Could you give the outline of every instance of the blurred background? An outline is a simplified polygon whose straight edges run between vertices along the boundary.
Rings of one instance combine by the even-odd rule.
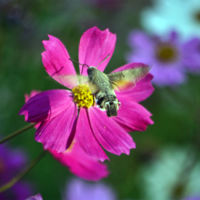
[[[1,138],[27,125],[24,121],[24,116],[18,116],[18,112],[24,104],[24,95],[34,90],[42,91],[61,88],[63,87],[49,78],[42,64],[41,54],[44,50],[42,41],[48,39],[47,34],[52,35],[60,39],[66,47],[71,57],[78,62],[78,46],[81,35],[89,28],[96,26],[102,30],[108,28],[112,32],[117,34],[117,42],[113,56],[106,69],[106,74],[130,61],[127,56],[134,53],[134,43],[130,43],[130,34],[138,29],[151,38],[153,48],[158,40],[173,31],[178,33],[178,42],[173,43],[172,49],[178,48],[183,56],[182,46],[194,40],[197,45],[195,53],[184,62],[178,68],[184,75],[183,81],[163,84],[154,83],[155,90],[153,94],[141,104],[152,113],[153,125],[149,126],[146,131],[130,133],[138,148],[131,150],[131,154],[118,156],[107,153],[111,162],[106,161],[110,172],[109,176],[100,182],[107,185],[115,195],[115,199],[153,200],[183,199],[187,197],[200,196],[200,164],[199,160],[200,140],[200,61],[200,44],[198,38],[200,34],[200,4],[197,0],[173,1],[159,0],[155,1],[141,0],[76,0],[72,1],[66,0],[52,1],[37,0],[33,1],[7,0],[0,0],[0,134]],[[32,194],[40,193],[44,199],[65,199],[66,185],[75,176],[68,171],[69,170],[48,155],[21,180],[28,183]],[[7,142],[6,146],[14,152],[19,150],[26,154],[26,164],[38,156],[42,149],[42,145],[34,140],[35,129],[32,128],[13,139]],[[184,12],[192,15],[196,21],[196,30],[190,20],[188,24],[184,20],[187,16]],[[184,14],[183,18],[175,13],[179,2],[182,6],[179,14]],[[156,67],[164,68],[158,54],[154,58],[159,60]],[[178,27],[174,21],[181,26],[187,26],[188,32]],[[194,70],[190,70],[190,63],[197,63]],[[160,43],[169,45],[171,41],[164,39]],[[144,50],[148,46],[143,39]],[[173,66],[169,67],[174,75]],[[132,62],[137,61],[134,56]],[[160,70],[161,76],[165,73]],[[165,11],[172,14],[164,14]],[[77,70],[78,65],[74,64]],[[144,51],[145,55],[149,53]],[[0,161],[0,169],[2,169]]]

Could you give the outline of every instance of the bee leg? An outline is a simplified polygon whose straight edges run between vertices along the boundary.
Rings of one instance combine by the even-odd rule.
[[[96,102],[97,104],[95,96],[93,94],[93,105],[94,107]]]

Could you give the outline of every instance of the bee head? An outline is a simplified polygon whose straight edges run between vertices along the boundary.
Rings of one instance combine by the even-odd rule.
[[[93,76],[97,73],[97,69],[96,68],[91,66],[92,67],[88,67],[87,72],[89,77],[92,76]]]

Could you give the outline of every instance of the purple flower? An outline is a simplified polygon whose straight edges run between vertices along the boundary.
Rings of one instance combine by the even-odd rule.
[[[196,195],[192,195],[188,197],[183,199],[184,200],[200,200],[200,196]]]
[[[24,153],[20,150],[12,150],[3,144],[3,145],[0,146],[0,181],[1,179],[0,187],[8,182],[21,171],[24,166],[26,162],[26,157]],[[30,185],[22,181],[18,181],[12,188],[1,193],[0,194],[0,199],[12,200],[14,199],[19,200],[23,200],[31,195],[31,190]]]
[[[183,49],[184,63],[187,71],[194,73],[200,73],[200,39],[198,38],[192,38],[183,44]]]
[[[66,188],[66,191],[63,200],[116,200],[116,196],[114,192],[113,192],[111,188],[101,183],[94,183],[96,184],[87,183],[79,179],[73,179],[73,180],[69,182]]]
[[[52,149],[58,152],[64,152],[70,145],[75,134],[76,140],[80,147],[89,155],[103,161],[108,158],[102,147],[111,153],[119,155],[122,153],[129,154],[131,148],[135,148],[135,144],[132,138],[127,132],[136,131],[142,131],[146,130],[147,126],[153,122],[150,118],[151,114],[142,106],[138,103],[151,95],[154,89],[151,84],[152,75],[150,73],[137,83],[136,87],[118,92],[116,92],[116,96],[121,103],[120,109],[118,111],[118,116],[110,118],[95,105],[94,98],[88,86],[84,84],[79,85],[76,76],[76,72],[71,61],[68,52],[60,40],[52,36],[49,36],[50,40],[42,41],[46,50],[42,53],[42,61],[47,72],[50,76],[63,85],[71,89],[71,91],[62,89],[45,91],[36,95],[25,104],[20,111],[20,115],[24,114],[26,121],[33,123],[42,123],[36,132],[35,139],[43,144],[44,149]],[[106,56],[110,55],[107,59],[98,66],[98,70],[103,71],[111,58],[114,51],[116,40],[116,35],[112,33],[107,29],[103,31],[99,30],[96,26],[89,29],[82,35],[79,46],[79,62],[84,63],[90,66],[97,66]],[[130,63],[119,68],[114,72],[139,67],[148,67],[140,63]],[[87,69],[80,64],[80,74],[87,76]],[[72,75],[76,79],[71,79],[68,75]]]
[[[174,32],[170,33],[167,38],[163,38],[154,36],[147,36],[144,32],[140,31],[135,31],[130,34],[129,40],[129,44],[132,48],[132,52],[128,54],[127,59],[130,62],[143,62],[152,66],[151,72],[154,76],[153,83],[159,86],[172,86],[177,85],[183,83],[186,79],[185,71],[188,69],[192,71],[193,70],[199,70],[200,68],[199,59],[200,61],[200,51],[197,47],[199,44],[199,40],[195,39],[185,43],[180,41],[178,35]]]
[[[43,200],[42,196],[40,195],[42,194],[38,194],[34,196],[32,196],[26,199],[27,200]]]

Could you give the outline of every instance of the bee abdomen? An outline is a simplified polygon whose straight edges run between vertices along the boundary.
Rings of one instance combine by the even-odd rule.
[[[107,115],[108,117],[117,116],[117,114],[118,104],[115,102],[106,102],[105,104],[105,108],[107,112]]]
[[[115,94],[108,94],[106,95],[105,93],[101,94],[103,93],[98,93],[97,96],[97,105],[102,109],[106,110],[106,112],[108,117],[117,116],[117,113],[119,102],[117,99]]]

